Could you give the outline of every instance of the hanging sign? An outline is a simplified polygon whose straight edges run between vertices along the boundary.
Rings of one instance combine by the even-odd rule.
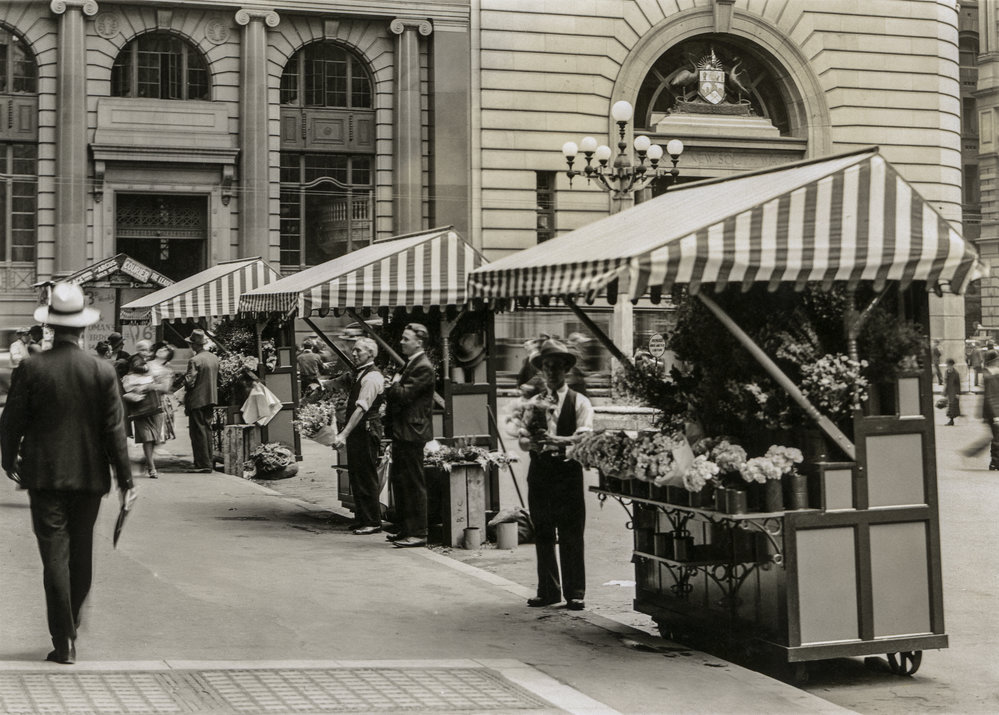
[[[648,347],[649,353],[656,358],[663,356],[666,351],[666,343],[662,334],[656,333],[651,336],[649,340]]]

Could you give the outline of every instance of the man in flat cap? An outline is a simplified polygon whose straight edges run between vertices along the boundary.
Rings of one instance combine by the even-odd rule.
[[[123,406],[119,394],[118,381],[111,363],[81,349],[78,342],[85,328],[100,319],[99,311],[86,307],[83,291],[75,284],[55,283],[47,305],[37,308],[34,319],[54,328],[53,348],[34,355],[20,366],[0,422],[1,465],[10,478],[28,490],[32,523],[43,565],[48,627],[54,648],[45,659],[66,665],[75,662],[77,630],[80,625],[81,609],[90,589],[92,576],[93,530],[103,496],[110,490],[112,469],[124,505],[129,506],[135,497],[125,435]]]

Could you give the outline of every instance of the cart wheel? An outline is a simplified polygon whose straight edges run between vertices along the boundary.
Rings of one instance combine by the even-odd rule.
[[[909,676],[915,674],[919,668],[921,663],[922,651],[909,651],[911,652],[888,653],[887,656],[891,672],[897,675],[904,676]]]

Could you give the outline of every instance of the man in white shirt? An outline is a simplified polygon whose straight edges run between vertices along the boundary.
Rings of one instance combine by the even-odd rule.
[[[10,345],[10,361],[12,369],[18,367],[24,359],[26,359],[29,355],[28,345],[30,344],[31,340],[29,332],[27,328],[17,328],[16,333],[16,340]]]
[[[378,472],[378,453],[383,431],[379,410],[383,401],[384,377],[374,364],[378,349],[377,344],[371,338],[363,337],[356,340],[351,351],[356,373],[348,388],[348,397],[345,411],[347,421],[333,443],[333,449],[339,449],[346,446],[349,482],[354,501],[355,522],[353,531],[354,535],[369,535],[381,532],[380,482]]]
[[[541,607],[559,603],[564,595],[569,610],[582,610],[585,605],[584,529],[585,525],[585,497],[582,466],[578,463],[565,458],[565,447],[573,443],[575,435],[592,430],[594,411],[590,399],[566,386],[566,375],[576,362],[575,355],[560,341],[547,339],[531,362],[544,376],[549,396],[555,403],[555,408],[548,418],[548,433],[541,441],[542,451],[532,451],[528,474],[528,495],[529,511],[534,524],[538,579],[537,596],[528,600],[529,607]],[[556,559],[556,541],[559,545]]]

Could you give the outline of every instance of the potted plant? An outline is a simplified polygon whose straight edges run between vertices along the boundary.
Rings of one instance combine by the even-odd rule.
[[[282,479],[291,477],[298,473],[298,465],[292,450],[277,442],[261,444],[251,451],[248,460],[244,463],[244,468],[253,472],[252,478],[259,479]]]

